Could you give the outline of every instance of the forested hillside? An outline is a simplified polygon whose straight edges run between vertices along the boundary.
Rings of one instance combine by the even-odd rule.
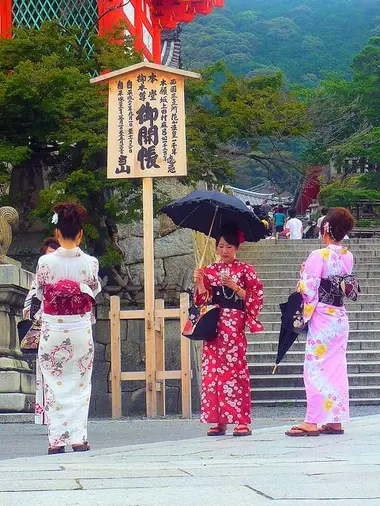
[[[284,71],[288,80],[310,86],[317,84],[326,71],[336,71],[348,76],[352,58],[373,35],[380,35],[380,0],[225,0],[226,8],[216,10],[213,14],[199,18],[194,22],[184,27],[182,38],[183,42],[183,62],[185,68],[198,68],[223,59],[230,70],[235,73],[247,75],[256,75],[279,69]]]

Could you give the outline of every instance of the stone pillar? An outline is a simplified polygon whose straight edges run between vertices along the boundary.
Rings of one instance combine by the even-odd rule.
[[[28,364],[24,359],[19,347],[19,342],[17,330],[17,324],[22,318],[22,311],[25,298],[33,279],[33,274],[22,269],[20,263],[3,256],[0,268],[0,412],[33,412],[35,385],[35,378]]]

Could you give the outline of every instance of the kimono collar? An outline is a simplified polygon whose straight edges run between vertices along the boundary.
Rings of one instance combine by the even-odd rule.
[[[329,249],[331,249],[337,252],[341,252],[343,250],[347,250],[346,246],[340,245],[331,244],[326,247]]]
[[[224,262],[226,261],[220,260],[219,261],[218,263],[222,266],[229,267],[230,267],[234,265],[239,261],[235,258],[232,262],[228,263]]]
[[[55,252],[55,253],[57,256],[68,257],[79,257],[83,255],[83,254],[82,250],[78,247],[76,247],[72,249],[66,249],[62,247],[59,247]]]

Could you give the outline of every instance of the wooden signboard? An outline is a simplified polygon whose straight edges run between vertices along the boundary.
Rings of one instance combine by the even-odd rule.
[[[91,79],[91,83],[109,84],[108,149],[107,176],[110,179],[127,178],[142,178],[143,184],[144,271],[144,306],[143,315],[145,322],[145,373],[138,378],[146,380],[146,408],[148,417],[155,417],[160,400],[157,396],[157,382],[162,364],[157,365],[157,344],[155,336],[155,323],[157,319],[157,312],[155,306],[154,268],[153,205],[153,177],[177,177],[187,175],[186,156],[184,93],[184,77],[199,78],[199,74],[145,62]],[[113,415],[117,417],[121,416],[120,391],[120,380],[136,379],[136,374],[120,376],[120,358],[114,358],[120,354],[117,326],[121,313],[111,309],[112,335],[117,336],[112,345],[115,367],[112,367]],[[188,400],[190,406],[189,387],[189,341],[182,338],[181,345],[183,394]],[[136,311],[124,311],[124,319],[132,319],[136,317]],[[171,377],[169,372],[163,379]],[[161,414],[163,409],[162,404],[163,395],[161,399]],[[182,310],[181,315],[182,324],[184,318]],[[185,413],[190,413],[189,406]]]
[[[123,178],[168,177],[187,176],[185,125],[184,90],[184,77],[199,78],[197,74],[149,63],[142,63],[92,79],[92,84],[108,81],[109,87],[108,150],[107,175],[108,179]]]

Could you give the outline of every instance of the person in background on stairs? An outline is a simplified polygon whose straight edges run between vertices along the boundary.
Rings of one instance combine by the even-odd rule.
[[[286,226],[285,226],[287,238],[291,240],[297,240],[302,239],[303,235],[303,226],[302,221],[297,218],[296,217],[296,209],[291,208],[288,213],[289,215],[289,219],[286,223]]]
[[[228,424],[236,424],[233,436],[251,436],[249,425],[251,421],[251,404],[250,377],[246,358],[247,342],[245,331],[246,325],[252,333],[263,331],[263,325],[256,319],[263,306],[263,286],[252,266],[236,259],[236,254],[245,237],[232,225],[227,225],[222,227],[216,240],[217,250],[220,260],[204,269],[196,269],[194,278],[196,283],[195,304],[200,305],[210,301],[214,304],[218,304],[221,308],[217,330],[217,336],[213,341],[204,342],[202,358],[202,370],[201,423],[217,424],[208,430],[208,436],[225,436]]]
[[[297,290],[303,295],[304,309],[304,319],[308,324],[308,329],[304,363],[304,382],[306,391],[307,407],[305,421],[284,433],[289,436],[318,436],[322,434],[344,434],[342,423],[349,421],[349,391],[347,371],[346,352],[349,333],[349,323],[343,300],[348,286],[352,281],[353,255],[341,243],[346,234],[353,230],[354,220],[350,212],[343,208],[337,208],[330,211],[321,223],[322,239],[325,247],[312,252],[301,269],[301,276]],[[350,293],[350,298],[356,299]]]
[[[319,239],[322,239],[321,224],[325,217],[328,213],[328,209],[326,208],[322,208],[321,212],[321,216],[318,218],[316,227],[316,231],[318,234]]]
[[[276,239],[280,238],[279,237],[279,234],[283,232],[286,219],[285,209],[281,206],[279,206],[273,217],[274,218],[275,234]]]

